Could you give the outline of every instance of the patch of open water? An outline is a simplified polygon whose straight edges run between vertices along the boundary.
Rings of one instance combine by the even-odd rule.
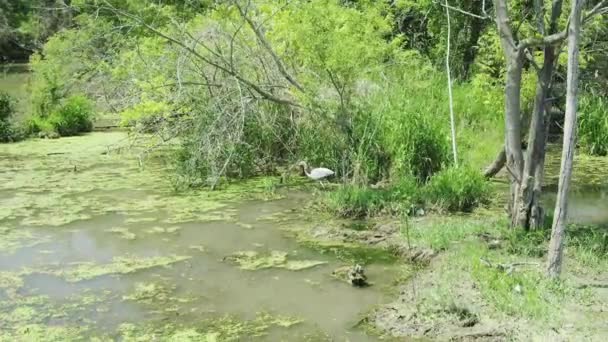
[[[45,189],[30,182],[15,183],[22,187],[2,190],[2,199],[8,200],[10,193],[21,194],[23,203],[11,201],[15,209],[26,208],[34,210],[22,212],[38,216],[29,226],[22,216],[0,223],[7,226],[9,232],[28,231],[33,233],[24,237],[24,246],[5,251],[0,249],[0,272],[18,275],[24,284],[3,289],[0,278],[0,314],[14,320],[12,327],[39,322],[35,316],[44,317],[43,325],[88,326],[88,334],[115,334],[121,324],[128,323],[139,324],[163,322],[183,323],[227,314],[244,320],[253,319],[261,312],[301,319],[301,323],[279,332],[271,329],[264,339],[273,341],[280,336],[289,336],[291,341],[312,332],[319,332],[334,339],[347,339],[351,341],[366,341],[375,339],[354,328],[363,313],[388,299],[386,291],[380,286],[358,289],[331,277],[332,270],[345,264],[333,257],[302,247],[281,232],[282,223],[260,218],[304,205],[308,198],[307,194],[297,192],[287,193],[285,198],[276,200],[225,201],[225,205],[216,205],[210,199],[200,198],[210,203],[196,207],[196,212],[185,211],[176,216],[174,211],[180,209],[166,203],[180,198],[167,196],[167,191],[153,179],[147,184],[140,175],[132,182],[123,180],[120,187],[107,189],[103,184],[108,180],[93,173],[84,191],[68,179],[69,186],[51,186]],[[326,264],[297,271],[272,268],[253,271],[244,270],[223,258],[239,251],[255,251],[262,254],[277,251],[285,252],[290,260],[318,260]],[[371,264],[366,267],[368,277],[377,284],[389,284],[398,272],[398,265]],[[81,216],[45,226],[44,215],[74,215],[64,206],[85,203],[75,213]],[[137,261],[183,255],[189,258],[164,266],[135,266]],[[44,304],[26,304],[39,312],[33,317],[15,316],[15,311],[34,298],[44,298]],[[138,298],[133,296],[148,285],[167,290],[153,291]],[[62,172],[66,178],[73,176],[69,168],[59,168],[53,172],[55,180]],[[114,177],[124,176],[115,161],[108,161],[115,172]],[[23,159],[47,159],[45,155],[27,156]],[[184,200],[196,205],[197,196]],[[114,271],[104,271],[105,264],[115,267]],[[132,171],[132,164],[125,162],[124,169]],[[95,166],[110,170],[97,160]],[[138,210],[129,211],[129,205],[135,204]],[[0,332],[8,327],[0,324]],[[36,239],[40,243],[26,244]]]

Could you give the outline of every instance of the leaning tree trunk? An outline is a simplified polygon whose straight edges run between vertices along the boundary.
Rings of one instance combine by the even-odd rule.
[[[567,197],[570,185],[575,150],[577,101],[578,82],[579,64],[578,60],[579,54],[579,45],[581,18],[582,6],[585,0],[572,0],[570,20],[570,25],[568,31],[568,60],[566,105],[563,147],[557,199],[555,208],[549,252],[547,271],[550,278],[558,278],[561,272],[564,240],[567,215],[568,199]]]

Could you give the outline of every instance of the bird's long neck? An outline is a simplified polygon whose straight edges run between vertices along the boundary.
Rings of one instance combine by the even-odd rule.
[[[302,168],[305,174],[305,175],[310,177],[309,168],[306,162],[305,161],[302,165]]]

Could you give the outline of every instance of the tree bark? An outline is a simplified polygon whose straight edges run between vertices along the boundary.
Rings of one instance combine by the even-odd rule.
[[[550,91],[555,62],[557,58],[554,45],[546,45],[543,50],[544,56],[543,64],[538,74],[538,80],[536,90],[534,107],[529,129],[528,142],[529,147],[525,156],[524,167],[518,202],[519,206],[516,212],[516,225],[521,228],[534,230],[541,228],[544,222],[544,211],[540,203],[540,198],[542,190],[547,133],[547,109],[551,107],[547,100]],[[562,12],[562,0],[554,0],[552,8],[549,35],[554,34],[557,30],[557,22]],[[545,13],[542,1],[536,0],[535,5],[537,13],[537,21],[538,29],[541,34],[546,34],[544,21]]]
[[[573,162],[576,144],[576,123],[579,64],[578,60],[579,54],[579,44],[582,6],[585,0],[572,0],[570,19],[570,24],[568,30],[568,61],[566,102],[564,135],[562,156],[557,198],[554,215],[549,252],[547,270],[549,277],[556,278],[560,275],[562,266],[563,246],[567,216],[568,202],[568,195],[572,172]]]
[[[517,201],[523,168],[523,154],[521,146],[521,121],[520,114],[521,92],[521,85],[523,66],[523,52],[516,44],[510,24],[509,17],[508,8],[505,0],[494,0],[496,16],[496,21],[501,43],[507,63],[505,93],[505,142],[506,166],[509,172],[511,180],[509,210],[512,214],[511,220],[513,225],[515,223],[516,211],[518,207]]]

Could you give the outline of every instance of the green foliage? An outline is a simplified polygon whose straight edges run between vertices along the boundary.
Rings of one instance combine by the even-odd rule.
[[[410,225],[409,230],[409,237],[417,244],[438,251],[448,250],[455,246],[454,242],[466,240],[488,230],[488,223],[496,224],[495,220],[475,220],[470,217],[454,216],[448,217],[440,217],[427,220],[427,222],[413,224],[410,222],[404,223]],[[401,231],[406,231],[404,226]]]
[[[325,204],[328,210],[338,216],[348,218],[360,218],[369,217],[380,214],[398,215],[399,214],[409,214],[413,206],[420,202],[420,190],[415,180],[411,178],[405,178],[385,189],[373,189],[356,185],[346,185],[341,187],[337,190],[330,193],[326,199]]]
[[[408,54],[402,57],[406,60],[397,66],[389,69],[389,78],[383,87],[384,91],[377,93],[371,98],[369,105],[372,115],[382,122],[382,138],[383,148],[391,157],[391,176],[397,178],[414,176],[420,183],[426,182],[432,175],[450,162],[449,143],[449,120],[447,102],[444,78],[440,76],[423,60],[415,54]]]
[[[328,195],[327,204],[328,209],[338,216],[343,217],[361,218],[374,215],[380,212],[385,206],[387,199],[387,192],[380,190],[376,190],[353,185],[349,186],[344,186]]]
[[[450,211],[462,211],[467,212],[471,211],[478,206],[488,202],[490,197],[490,189],[488,183],[480,172],[467,167],[462,167],[458,168],[449,168],[438,173],[433,176],[425,188],[426,199],[436,207]]]
[[[6,121],[10,119],[14,115],[15,111],[14,105],[14,101],[11,96],[4,92],[0,92],[0,121]]]
[[[505,229],[502,234],[502,236],[506,242],[506,250],[511,254],[520,255],[530,257],[541,257],[545,255],[547,251],[546,247],[549,242],[550,234],[550,229],[542,229],[530,231],[526,231],[521,229]]]
[[[584,151],[590,155],[603,156],[608,155],[608,98],[602,97],[597,94],[589,93],[591,94],[585,94],[580,98],[579,117],[579,137],[580,144]]]
[[[493,254],[487,255],[487,251],[477,246],[470,246],[468,252],[467,260],[472,260],[471,275],[476,282],[482,294],[496,309],[510,315],[521,315],[532,318],[541,319],[546,319],[556,307],[568,297],[575,295],[574,290],[561,283],[552,281],[539,272],[531,270],[520,270],[511,274],[499,269],[489,267],[481,262],[481,258],[486,258],[492,262],[499,263],[496,259],[492,258]]]
[[[15,126],[12,120],[15,113],[15,108],[14,101],[12,97],[6,93],[0,91],[0,142],[11,142],[19,139],[20,137],[19,130]]]
[[[75,135],[79,133],[92,131],[93,104],[87,97],[76,95],[66,99],[64,103],[49,116],[48,120],[54,128],[56,132],[63,136]]]
[[[605,266],[608,261],[608,235],[605,225],[570,225],[568,228],[568,234],[566,243],[571,256],[583,267],[597,270],[601,272],[605,270]]]
[[[75,95],[69,97],[56,107],[50,115],[46,116],[35,116],[30,119],[29,124],[29,129],[31,133],[42,132],[55,132],[62,136],[69,136],[91,131],[93,126],[92,119],[94,113],[93,104],[87,97],[80,95]]]

